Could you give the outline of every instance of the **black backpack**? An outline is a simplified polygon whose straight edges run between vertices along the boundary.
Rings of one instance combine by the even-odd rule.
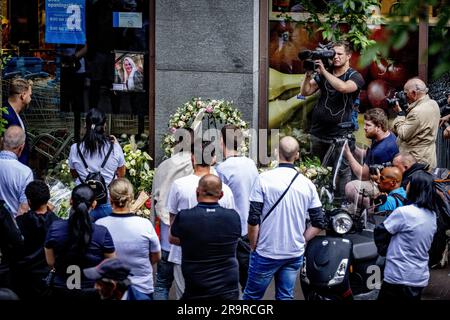
[[[78,154],[84,165],[88,173],[84,181],[85,184],[89,185],[94,192],[95,192],[97,204],[105,204],[107,201],[107,196],[108,192],[105,180],[100,171],[99,172],[90,172],[87,164],[84,158],[80,149],[80,145],[78,142],[77,147]],[[106,164],[108,160],[113,149],[113,143],[111,143],[108,151],[101,165],[100,170],[102,170]]]

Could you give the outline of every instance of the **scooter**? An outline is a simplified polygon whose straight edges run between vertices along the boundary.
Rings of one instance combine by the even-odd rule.
[[[375,225],[382,222],[385,218],[383,213],[377,214],[368,219],[368,210],[364,209],[358,214],[352,214],[344,209],[336,209],[326,212],[327,227],[325,236],[317,236],[308,242],[304,256],[304,263],[300,273],[300,280],[303,293],[306,300],[376,300],[381,286],[385,258],[378,255],[377,249],[374,241],[373,232]]]

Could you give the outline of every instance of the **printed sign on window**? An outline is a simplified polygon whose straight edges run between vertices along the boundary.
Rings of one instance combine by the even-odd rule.
[[[113,12],[113,27],[120,28],[142,28],[142,13],[140,12]]]
[[[86,40],[85,25],[85,0],[46,0],[46,18],[45,43],[66,44],[85,44]]]

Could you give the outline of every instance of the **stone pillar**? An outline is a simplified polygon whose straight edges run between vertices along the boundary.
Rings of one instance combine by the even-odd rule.
[[[163,134],[167,132],[168,119],[178,106],[194,97],[231,100],[242,111],[244,120],[250,123],[250,126],[257,126],[257,117],[258,77],[254,75],[258,73],[258,41],[259,37],[258,18],[258,0],[156,0],[156,34],[155,127],[155,147],[156,165],[160,164],[163,154],[160,145]]]

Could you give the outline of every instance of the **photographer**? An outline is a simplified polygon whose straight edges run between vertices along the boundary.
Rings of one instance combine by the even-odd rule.
[[[359,180],[355,180],[348,183],[345,187],[345,192],[347,200],[359,204],[360,200],[357,201],[361,190],[364,190],[371,199],[378,194],[378,189],[375,183],[369,179],[371,174],[371,168],[383,167],[384,164],[392,161],[394,157],[398,152],[395,135],[388,130],[388,120],[385,111],[379,108],[374,108],[368,110],[364,115],[364,129],[366,138],[371,139],[371,147],[366,150],[356,148],[353,154],[347,144],[344,151],[344,155],[348,162],[351,168],[353,173]],[[370,198],[364,198],[364,206],[368,207]],[[365,160],[362,165],[355,157]]]
[[[443,92],[445,93],[443,94],[448,96],[447,97],[446,99],[444,98],[438,101],[439,106],[441,107],[440,109],[442,118],[440,120],[440,125],[443,129],[443,135],[445,139],[450,139],[450,91]]]
[[[349,63],[351,56],[351,50],[348,42],[342,41],[337,41],[332,47],[335,52],[332,62],[332,67],[330,71],[325,68],[324,63],[321,59],[314,61],[316,74],[313,78],[313,71],[307,71],[304,81],[301,87],[301,94],[305,96],[313,95],[320,88],[320,97],[312,112],[311,133],[311,150],[312,154],[319,157],[323,161],[328,149],[333,143],[333,138],[345,136],[351,130],[339,126],[339,124],[351,122],[352,111],[354,102],[358,96],[360,90],[364,85],[364,80],[360,73],[350,67]],[[347,181],[340,181],[339,193],[343,196],[345,183],[349,181],[351,173],[347,163],[344,162],[339,175],[347,177]]]
[[[438,130],[440,115],[438,104],[427,95],[428,89],[423,81],[417,78],[412,78],[405,83],[404,90],[408,105],[406,111],[406,116],[400,116],[399,113],[403,111],[398,103],[398,101],[393,109],[397,116],[393,123],[393,131],[397,136],[397,142],[400,152],[409,152],[419,161],[433,168],[437,166],[436,151],[436,139]]]

